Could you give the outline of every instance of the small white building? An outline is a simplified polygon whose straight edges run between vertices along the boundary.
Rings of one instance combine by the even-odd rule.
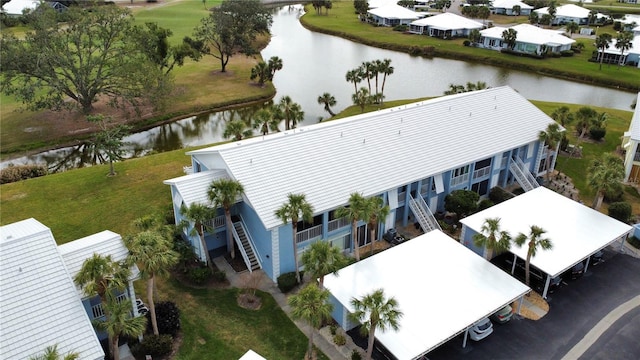
[[[563,25],[570,22],[574,22],[580,25],[585,25],[589,24],[589,20],[590,10],[580,6],[572,4],[565,4],[567,5],[557,6],[555,16],[552,21],[552,25]],[[544,15],[549,15],[548,7],[533,10],[540,18]],[[597,13],[597,22],[604,22],[607,16]]]
[[[522,15],[529,16],[533,8],[533,7],[521,1],[517,0],[496,0],[492,2],[492,3],[490,8],[494,14],[513,16]],[[519,6],[520,10],[519,15],[514,9],[515,6]]]
[[[562,31],[550,30],[527,24],[520,24],[512,27],[517,33],[516,43],[513,49],[515,51],[529,54],[542,55],[548,51],[557,53],[570,50],[574,40],[563,35]],[[490,49],[496,50],[500,50],[508,48],[508,44],[503,41],[503,32],[510,28],[496,26],[480,31],[481,35],[480,46]]]
[[[484,27],[482,23],[451,13],[443,13],[438,15],[432,16],[411,22],[409,32],[417,34],[423,34],[435,37],[445,38],[464,37],[468,36],[472,29],[476,29],[480,30]]]
[[[613,38],[608,47],[603,53],[602,49],[598,49],[597,61],[600,62],[600,57],[604,56],[602,63],[626,65],[640,68],[640,25],[637,28],[638,31],[634,31],[635,36],[632,41],[631,48],[625,50],[624,53],[620,49],[616,47],[617,42],[616,38]]]
[[[395,4],[391,4],[372,9],[367,12],[368,16],[368,21],[374,25],[391,27],[399,25],[408,25],[412,22],[425,16],[425,14],[416,12]]]

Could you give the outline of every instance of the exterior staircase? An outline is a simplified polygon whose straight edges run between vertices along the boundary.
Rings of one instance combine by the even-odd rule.
[[[530,172],[526,168],[524,164],[520,158],[516,156],[512,160],[509,167],[510,171],[514,176],[516,180],[520,185],[525,192],[532,190],[540,186],[536,180]]]
[[[424,232],[426,233],[436,229],[442,230],[439,224],[433,215],[423,198],[420,195],[417,199],[409,195],[409,206],[411,210]]]
[[[244,261],[250,273],[262,267],[254,249],[254,247],[250,238],[241,220],[233,223],[233,236],[240,251],[242,255]]]

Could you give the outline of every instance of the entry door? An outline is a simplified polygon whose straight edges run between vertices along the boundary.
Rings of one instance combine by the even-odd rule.
[[[633,164],[629,178],[629,182],[638,183],[640,183],[640,166],[634,165]]]

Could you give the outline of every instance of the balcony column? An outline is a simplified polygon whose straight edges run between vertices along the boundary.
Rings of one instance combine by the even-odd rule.
[[[326,240],[328,232],[329,213],[328,211],[323,213],[322,228],[322,239],[325,240]]]

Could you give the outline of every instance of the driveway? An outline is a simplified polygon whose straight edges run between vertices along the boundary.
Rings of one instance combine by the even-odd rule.
[[[494,324],[494,334],[479,342],[468,341],[467,348],[463,349],[461,335],[428,354],[429,359],[560,359],[576,344],[606,315],[621,304],[640,294],[640,260],[627,255],[608,250],[605,253],[605,262],[589,269],[583,278],[563,284],[550,299],[550,312],[538,321],[523,319],[514,319],[502,326]],[[637,359],[640,352],[640,346],[637,341],[640,336],[640,307],[636,307],[611,325],[608,330],[589,347],[581,358],[588,359]]]

